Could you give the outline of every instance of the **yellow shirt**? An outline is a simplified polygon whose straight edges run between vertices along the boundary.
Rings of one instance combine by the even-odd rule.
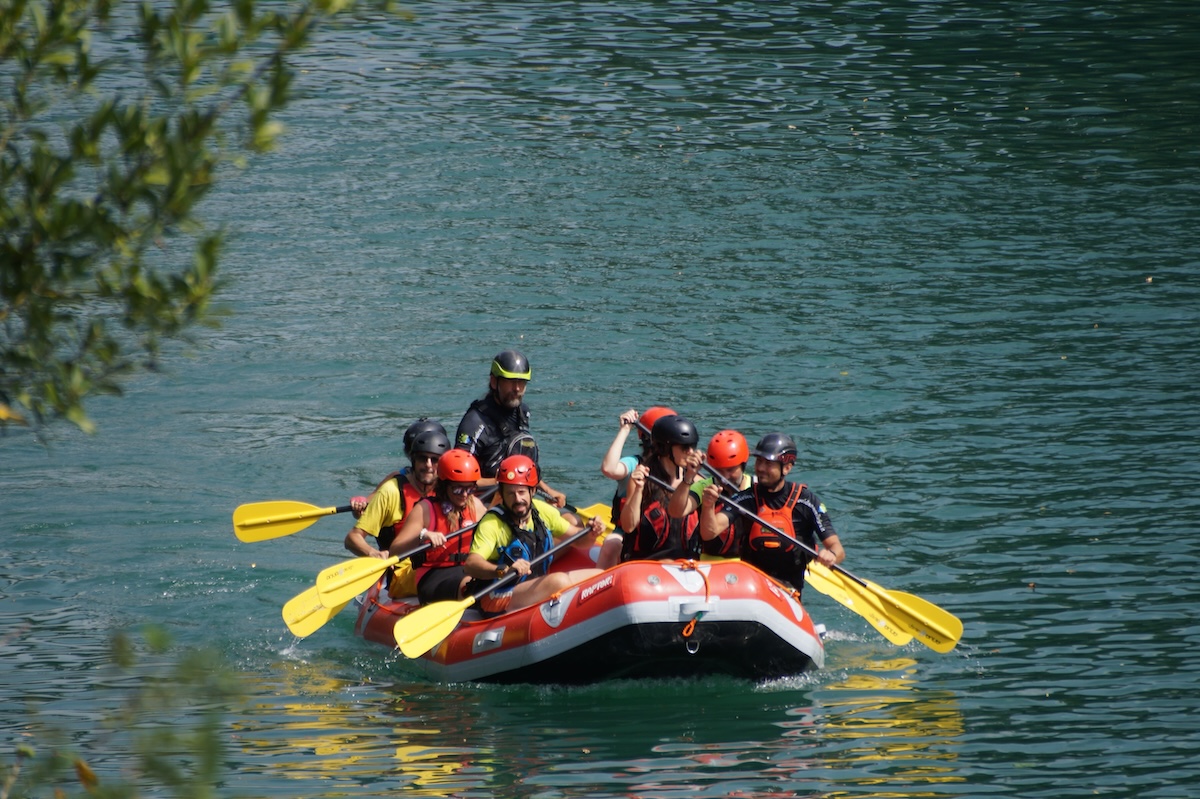
[[[490,513],[485,515],[475,531],[471,549],[472,553],[481,555],[489,561],[496,562],[500,559],[500,550],[512,543],[514,536],[509,526],[494,514]],[[546,527],[553,537],[558,538],[567,533],[572,527],[556,508],[541,500],[534,498],[533,505]],[[532,514],[524,529],[533,530]]]
[[[377,537],[380,530],[384,527],[397,525],[403,518],[402,500],[400,490],[396,479],[389,479],[380,487],[376,490],[355,526],[366,534]]]

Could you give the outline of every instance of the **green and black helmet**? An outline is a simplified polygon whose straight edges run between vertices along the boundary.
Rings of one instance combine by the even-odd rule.
[[[491,365],[491,374],[496,377],[527,380],[531,380],[531,368],[528,360],[523,354],[515,350],[505,350],[495,356]]]

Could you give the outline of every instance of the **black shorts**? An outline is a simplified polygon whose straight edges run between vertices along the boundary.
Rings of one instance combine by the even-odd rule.
[[[421,579],[417,587],[418,599],[422,605],[440,601],[452,601],[460,599],[459,592],[459,587],[466,575],[461,565],[431,568]]]

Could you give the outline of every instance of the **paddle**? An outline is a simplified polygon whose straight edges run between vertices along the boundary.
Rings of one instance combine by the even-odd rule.
[[[879,609],[885,612],[889,622],[904,631],[911,633],[922,643],[935,651],[945,653],[954,648],[961,636],[963,628],[961,620],[933,603],[911,594],[886,589],[874,583],[858,577],[839,565],[835,565],[832,570],[843,575],[870,595],[880,601]],[[768,523],[752,511],[733,503],[727,503],[727,506],[758,522],[762,527],[791,542],[815,558],[818,553],[805,544]],[[707,464],[703,464],[703,468],[724,485],[730,486],[730,482]],[[853,605],[846,605],[857,612],[858,608]],[[872,620],[870,616],[863,617]]]
[[[880,634],[892,643],[901,646],[910,642],[913,636],[896,625],[875,595],[839,573],[830,570],[818,561],[811,561],[808,565],[805,583],[850,609],[871,623]]]
[[[316,586],[312,586],[287,602],[283,607],[282,615],[286,625],[293,635],[303,638],[312,634],[340,612],[349,601],[332,607],[327,607],[321,603],[320,596]]]
[[[317,577],[316,586],[321,602],[325,607],[332,607],[346,602],[371,587],[383,572],[402,560],[431,547],[432,543],[426,542],[410,551],[383,559],[367,556],[348,560],[322,570]],[[476,528],[478,521],[446,535],[447,541]]]
[[[322,508],[303,502],[282,500],[243,504],[235,510],[232,516],[236,537],[243,542],[255,542],[268,540],[289,535],[304,529],[323,516],[346,512],[352,509],[350,505]]]
[[[436,646],[455,629],[466,610],[481,598],[504,586],[517,582],[521,578],[518,573],[512,571],[493,582],[489,587],[461,600],[436,602],[417,609],[398,620],[394,627],[394,636],[401,651],[407,658],[417,658]],[[534,565],[553,556],[593,532],[590,525],[530,561]]]
[[[382,559],[372,558],[361,558],[356,560],[371,561],[374,571],[370,581],[366,586],[343,597],[335,597],[331,595],[331,599],[343,599],[339,602],[332,602],[328,605],[322,602],[320,589],[315,585],[294,597],[286,603],[283,609],[283,618],[290,631],[298,637],[306,637],[316,631],[341,611],[353,597],[370,587],[386,567]],[[412,556],[431,547],[432,543],[426,542],[395,557],[396,562]],[[449,538],[470,530],[473,526],[454,532]]]

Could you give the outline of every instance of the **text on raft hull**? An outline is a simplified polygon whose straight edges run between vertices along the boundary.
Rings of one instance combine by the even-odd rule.
[[[485,620],[471,609],[446,639],[409,665],[437,682],[586,683],[625,678],[693,677],[720,674],[757,681],[793,675],[824,666],[824,649],[814,624],[792,593],[756,569],[738,560],[689,562],[671,561],[630,561],[564,590],[558,598]],[[354,632],[366,639],[395,648],[393,629],[398,620],[418,607],[414,599],[390,600],[377,584],[362,599]],[[587,557],[577,549],[570,557]]]

